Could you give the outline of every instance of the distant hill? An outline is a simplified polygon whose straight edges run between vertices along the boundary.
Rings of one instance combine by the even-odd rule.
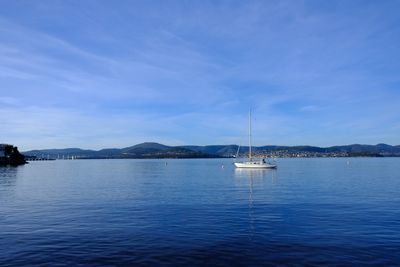
[[[199,158],[222,157],[233,157],[239,149],[239,154],[244,155],[248,152],[248,147],[244,146],[239,148],[238,145],[218,145],[196,146],[192,145],[184,146],[169,146],[152,142],[147,142],[124,148],[107,148],[99,150],[86,150],[78,148],[54,149],[34,150],[23,152],[24,156],[37,157],[62,158],[74,156],[76,158]],[[276,146],[272,145],[266,146],[253,147],[254,155],[285,157],[307,157],[330,156],[400,156],[400,146],[393,146],[385,144],[370,145],[356,144],[348,145],[327,147],[305,146]]]
[[[184,147],[184,148],[203,153],[207,154],[223,156],[235,155],[237,151],[238,147],[237,145],[209,145],[207,146],[181,146]]]
[[[128,156],[128,155],[140,157],[144,155],[147,155],[156,154],[166,150],[171,149],[171,147],[157,143],[151,142],[146,142],[144,143],[138,144],[130,147],[124,148],[120,151],[122,154]]]
[[[149,149],[164,150],[170,148],[170,146],[168,146],[161,144],[153,142],[145,142],[129,147],[123,149],[126,150],[143,149]]]
[[[55,149],[34,150],[23,152],[23,154],[30,157],[43,158],[53,158],[57,159],[74,157],[75,158],[88,158],[86,159],[95,158],[203,158],[220,157],[219,155],[206,153],[177,146],[177,147],[168,146],[152,142],[147,142],[120,149],[116,148],[110,148],[102,149],[97,151],[93,150],[85,150],[77,148]]]

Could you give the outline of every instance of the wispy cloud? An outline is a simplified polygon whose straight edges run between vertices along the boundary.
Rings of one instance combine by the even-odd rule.
[[[254,110],[256,143],[301,144],[325,145],[363,141],[369,143],[385,142],[400,143],[397,139],[398,103],[400,99],[398,71],[400,67],[400,54],[396,45],[400,39],[396,10],[399,6],[397,1],[371,2],[355,1],[344,6],[338,2],[322,3],[311,1],[258,1],[229,3],[208,1],[195,3],[169,2],[147,3],[88,1],[78,3],[46,1],[42,2],[26,2],[26,7],[22,11],[14,1],[0,3],[0,118],[8,127],[1,141],[19,143],[27,147],[78,146],[97,148],[104,146],[123,146],[151,139],[179,144],[190,143],[227,143],[240,142],[245,131],[247,110],[251,106]]]
[[[300,109],[300,111],[308,112],[312,112],[319,111],[320,109],[320,107],[313,105],[305,105],[307,106],[302,106]]]

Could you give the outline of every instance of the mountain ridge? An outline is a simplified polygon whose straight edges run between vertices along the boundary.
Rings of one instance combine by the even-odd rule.
[[[248,150],[247,146],[240,147],[234,144],[226,145],[212,145],[198,146],[194,145],[174,146],[170,146],[154,142],[146,142],[123,148],[106,148],[98,150],[75,148],[53,149],[33,150],[22,152],[24,155],[32,157],[41,157],[56,158],[73,156],[76,158],[170,158],[198,158],[221,157],[233,157],[239,150],[239,154],[246,154]],[[287,156],[290,157],[298,156],[296,157],[329,156],[400,156],[400,145],[393,146],[386,144],[380,143],[375,145],[360,144],[342,145],[326,147],[311,146],[307,145],[291,146],[270,145],[258,146],[252,147],[255,155],[283,157]]]

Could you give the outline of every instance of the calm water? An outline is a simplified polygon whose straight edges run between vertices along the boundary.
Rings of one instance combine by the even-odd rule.
[[[18,168],[0,167],[0,266],[42,265],[47,266],[127,266],[192,266],[201,265],[218,266],[319,265],[342,266],[353,265],[400,266],[400,158],[357,158],[353,159],[281,159],[277,170],[255,171],[235,171],[230,160],[220,159],[194,160],[87,160],[34,162]]]

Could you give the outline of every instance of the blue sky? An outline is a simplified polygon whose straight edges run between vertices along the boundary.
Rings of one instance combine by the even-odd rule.
[[[81,1],[10,1],[0,0],[0,119],[2,127],[0,141],[17,145],[23,150],[42,148],[80,147],[85,148],[123,147],[146,141],[155,141],[171,145],[194,144],[246,144],[248,107],[253,107],[254,143],[258,145],[310,145],[327,146],[339,144],[361,143],[374,144],[383,142],[395,145],[400,144],[400,1],[123,1],[91,0]]]

